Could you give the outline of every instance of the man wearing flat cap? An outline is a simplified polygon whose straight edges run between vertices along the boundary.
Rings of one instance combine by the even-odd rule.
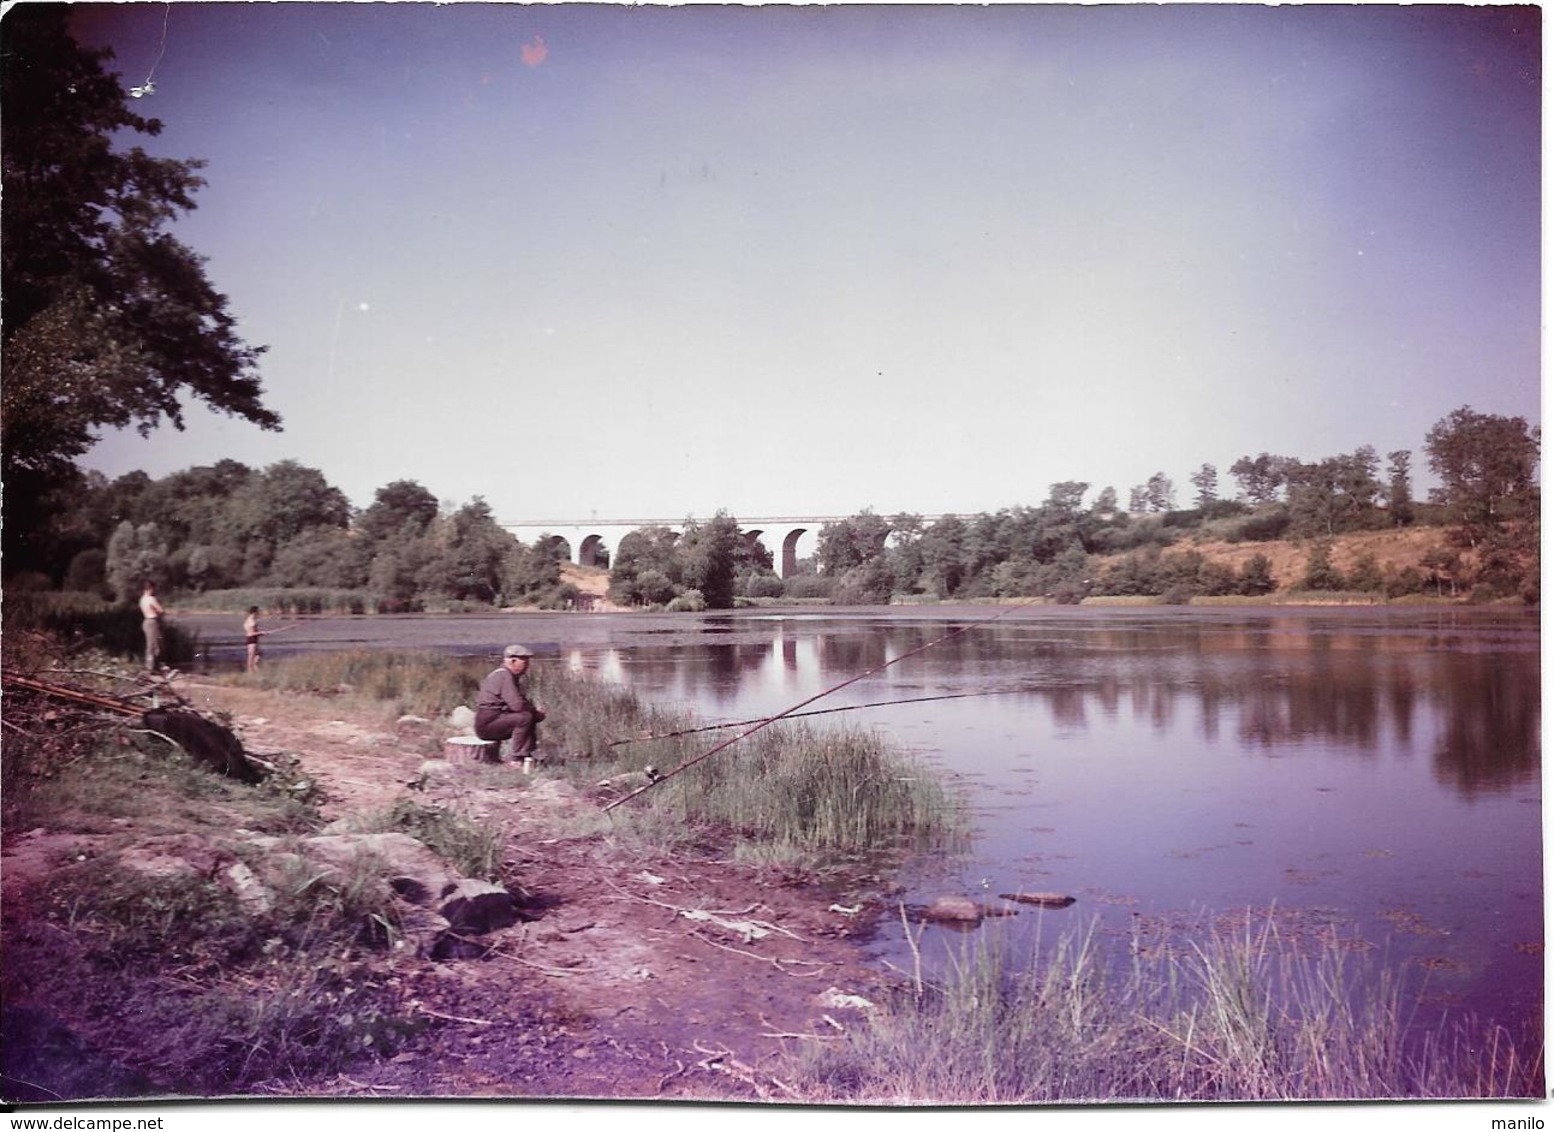
[[[524,692],[520,679],[527,670],[533,653],[526,646],[513,644],[504,649],[502,665],[490,673],[481,684],[476,702],[475,733],[481,739],[488,741],[512,740],[512,757],[516,759],[531,755],[537,746],[537,724],[545,718],[545,713],[537,708]]]

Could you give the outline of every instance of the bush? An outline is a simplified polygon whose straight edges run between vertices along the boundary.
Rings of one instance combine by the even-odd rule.
[[[1298,588],[1313,591],[1340,591],[1346,588],[1347,580],[1342,572],[1335,567],[1331,560],[1331,547],[1323,542],[1314,546],[1309,553],[1304,575],[1297,584]]]
[[[693,613],[702,612],[707,609],[707,603],[701,591],[696,589],[688,589],[671,600],[666,607],[667,612],[689,612]]]
[[[794,599],[830,599],[835,588],[834,579],[829,576],[810,574],[792,576],[784,581],[784,596]]]
[[[784,596],[786,591],[783,581],[774,574],[751,573],[748,578],[745,585],[745,596],[751,598],[776,598]]]
[[[838,582],[832,596],[832,603],[843,605],[888,605],[893,593],[894,581],[882,558],[878,558],[848,570]]]
[[[1230,541],[1275,541],[1283,538],[1290,525],[1291,520],[1288,511],[1282,507],[1250,516],[1239,525],[1239,535]]]

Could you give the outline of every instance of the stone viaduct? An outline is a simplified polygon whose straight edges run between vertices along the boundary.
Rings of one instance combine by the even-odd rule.
[[[639,519],[577,519],[527,520],[501,521],[501,526],[528,546],[542,540],[553,540],[566,545],[568,559],[580,565],[592,566],[613,560],[622,537],[634,530],[656,526],[683,533],[687,520]],[[771,553],[778,576],[785,578],[794,575],[798,560],[813,555],[820,529],[828,523],[844,521],[848,516],[781,516],[777,517],[736,517],[745,538],[758,541]]]

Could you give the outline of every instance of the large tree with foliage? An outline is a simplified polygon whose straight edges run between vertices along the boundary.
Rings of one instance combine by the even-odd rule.
[[[1539,459],[1540,429],[1530,428],[1525,418],[1481,414],[1464,405],[1433,426],[1425,439],[1429,465],[1441,480],[1441,487],[1432,491],[1432,499],[1447,506],[1455,522],[1475,532],[1482,532],[1515,515],[1532,515],[1536,498],[1536,471]]]
[[[115,136],[160,133],[161,122],[132,113],[118,79],[103,69],[112,52],[83,48],[69,36],[67,4],[24,4],[11,7],[0,27],[0,92],[5,118],[0,138],[0,309],[6,370],[0,393],[0,463],[7,488],[5,534],[8,570],[28,564],[50,489],[75,477],[74,461],[91,447],[97,428],[134,426],[147,433],[165,419],[181,429],[183,397],[276,430],[281,419],[262,404],[257,362],[261,350],[240,340],[225,298],[209,283],[201,258],[164,230],[178,214],[193,209],[202,162],[152,157],[139,148],[115,149]]]

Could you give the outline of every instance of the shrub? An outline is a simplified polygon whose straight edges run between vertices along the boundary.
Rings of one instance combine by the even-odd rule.
[[[1279,508],[1259,513],[1245,519],[1239,526],[1239,537],[1231,541],[1275,541],[1283,538],[1290,525],[1291,519],[1287,509],[1281,506]]]
[[[702,592],[696,589],[688,589],[671,600],[666,607],[667,612],[702,612],[706,610],[707,604]]]
[[[795,599],[830,599],[835,589],[834,579],[827,575],[803,574],[790,577],[784,581],[784,596]]]
[[[751,598],[777,598],[785,595],[785,583],[773,573],[751,573],[748,578],[745,585],[745,596]]]
[[[1331,546],[1325,543],[1315,544],[1309,553],[1304,574],[1297,584],[1298,588],[1314,591],[1340,591],[1346,588],[1347,580],[1342,572],[1333,565],[1331,558]]]

